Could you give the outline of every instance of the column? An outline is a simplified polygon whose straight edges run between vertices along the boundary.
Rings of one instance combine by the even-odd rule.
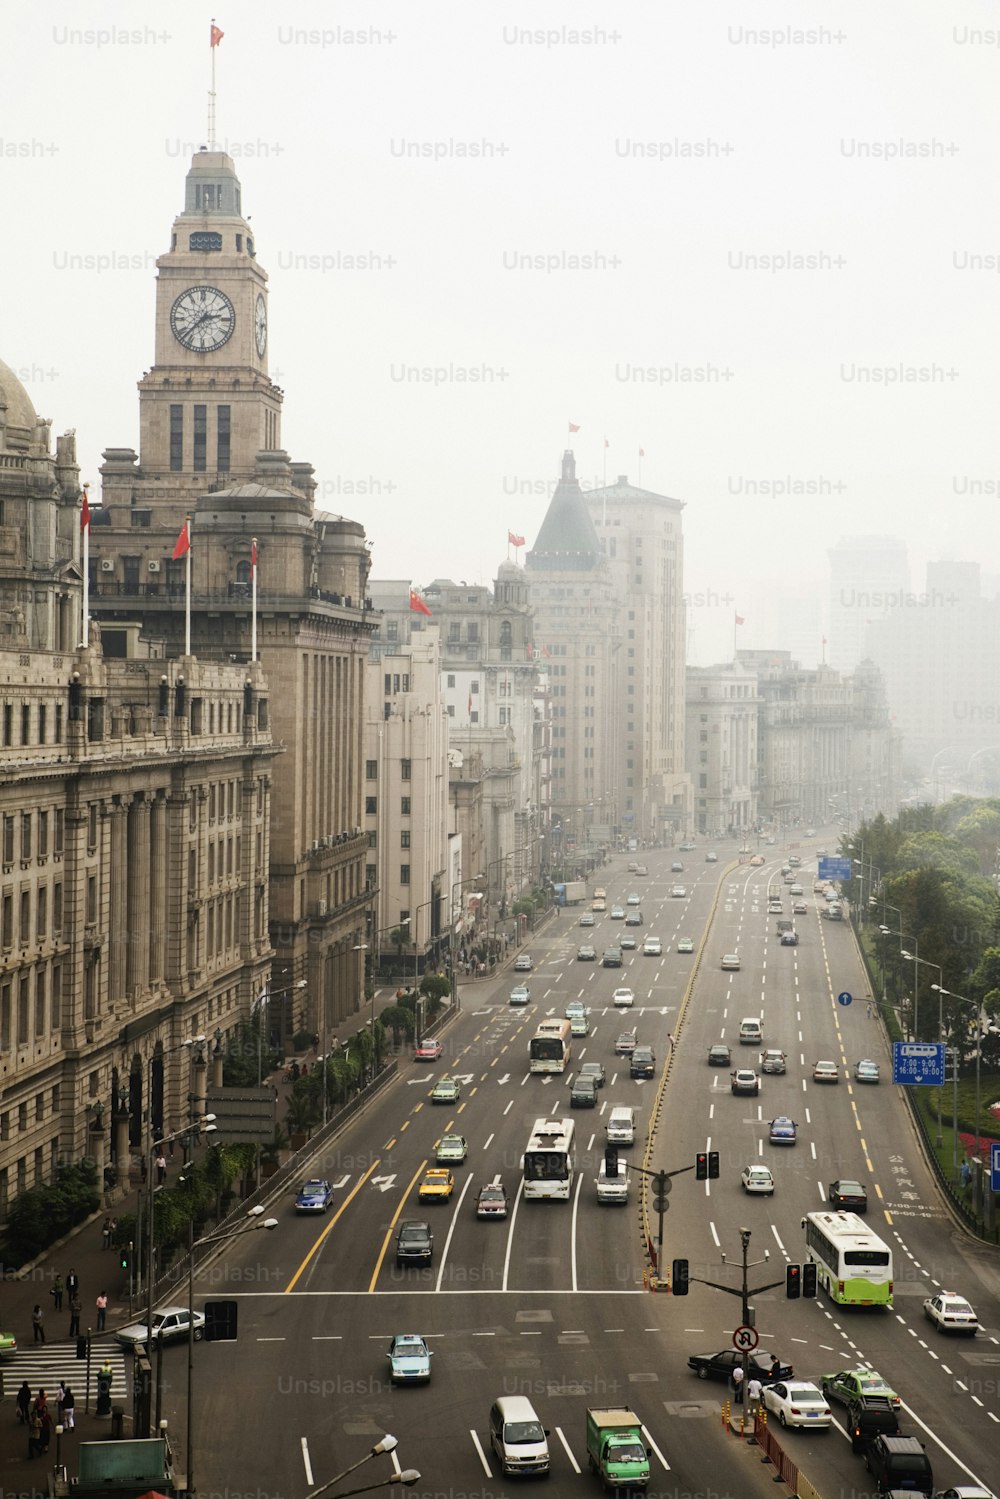
[[[128,814],[128,938],[126,972],[126,986],[130,997],[147,987],[148,979],[150,944],[149,871],[150,823],[150,806],[148,797],[143,794],[134,799]]]
[[[127,808],[117,801],[111,809],[111,846],[109,892],[109,1002],[111,1009],[124,997],[126,990],[126,950],[129,939],[127,901]]]
[[[150,987],[155,986],[162,982],[165,972],[166,915],[165,906],[165,881],[167,850],[165,834],[165,805],[161,796],[155,796],[150,807],[148,857],[149,913],[150,917],[149,956],[147,972]]]

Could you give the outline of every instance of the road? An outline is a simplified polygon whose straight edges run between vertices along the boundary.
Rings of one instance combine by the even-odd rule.
[[[688,1354],[727,1348],[739,1318],[740,1300],[698,1283],[706,1278],[736,1286],[740,1226],[752,1229],[750,1260],[771,1258],[751,1274],[751,1285],[783,1279],[785,1262],[805,1258],[801,1221],[836,1176],[858,1176],[870,1186],[870,1221],[895,1250],[895,1310],[848,1314],[826,1301],[788,1303],[782,1289],[754,1297],[762,1346],[779,1350],[803,1378],[868,1361],[893,1383],[905,1403],[905,1428],[926,1440],[938,1483],[984,1481],[1000,1468],[995,1372],[1000,1368],[1000,1282],[996,1257],[969,1247],[944,1218],[896,1089],[854,1085],[850,1067],[863,1054],[887,1064],[879,1027],[860,1004],[837,1006],[840,991],[864,992],[848,925],[822,921],[811,893],[798,948],[780,948],[765,897],[780,849],[760,869],[708,864],[697,854],[647,853],[648,878],[627,875],[624,859],[602,876],[610,910],[589,930],[568,910],[535,946],[529,1007],[509,1008],[510,974],[475,995],[448,1033],[444,1058],[429,1066],[405,1065],[398,1082],[313,1163],[338,1189],[326,1218],[295,1217],[291,1200],[278,1206],[279,1231],[240,1242],[199,1281],[198,1296],[235,1296],[239,1307],[239,1344],[199,1345],[196,1355],[197,1488],[301,1496],[357,1461],[387,1430],[399,1438],[398,1465],[421,1471],[420,1493],[505,1491],[486,1441],[488,1408],[497,1394],[528,1393],[552,1436],[552,1493],[598,1491],[586,1468],[585,1407],[627,1402],[646,1424],[654,1493],[773,1494],[772,1471],[724,1431],[719,1410],[725,1386],[699,1382],[686,1366]],[[635,1105],[642,1128],[628,1158],[641,1163],[659,1081],[631,1081],[613,1042],[628,1023],[663,1061],[677,1038],[649,1160],[656,1169],[689,1166],[700,1149],[720,1150],[720,1180],[675,1179],[666,1222],[666,1257],[687,1256],[693,1285],[687,1299],[645,1293],[636,1177],[627,1208],[598,1205],[594,1188],[607,1113],[616,1102]],[[539,1019],[579,997],[590,1007],[591,1034],[575,1041],[574,1061],[600,1059],[608,1071],[598,1110],[574,1110],[579,1171],[569,1203],[525,1202],[520,1195],[520,1161],[532,1123],[539,1115],[568,1115],[568,1079],[528,1073],[528,1039]],[[833,1431],[783,1434],[788,1450],[824,1495],[867,1491],[867,1473],[844,1437],[841,1408]],[[734,1042],[741,1016],[761,1015],[766,1041],[788,1052],[788,1074],[764,1079],[760,1099],[730,1096],[727,1072],[706,1065],[707,1046],[723,1037],[733,1045],[734,1063],[756,1061],[756,1052]],[[939,1284],[970,1295],[985,1330],[972,1342],[944,1342],[921,1317],[921,1299]],[[470,1146],[450,1203],[418,1205],[416,1186],[444,1131],[463,1132]],[[430,1388],[393,1390],[387,1380],[386,1345],[399,1330],[421,1332],[435,1352]],[[609,913],[631,890],[641,894],[644,923],[621,971],[576,961],[577,944],[592,941],[599,954],[623,928]],[[435,1253],[430,1269],[396,1268],[393,1248],[398,1224],[407,1218],[431,1222]],[[507,1222],[477,1222],[473,1205],[479,1185],[500,1175],[512,1206]],[[184,1350],[165,1354],[172,1431],[183,1431]],[[738,1180],[741,1166],[758,1158],[773,1167],[775,1198],[745,1198]],[[799,1142],[792,1150],[768,1147],[765,1122],[781,1111],[799,1121]],[[462,1081],[458,1105],[433,1105],[431,1086],[445,1071]],[[813,1084],[810,1067],[818,1057],[842,1064],[838,1086]],[[610,1007],[611,992],[624,983],[636,992],[627,1022]],[[235,1409],[257,1439],[235,1445],[218,1438],[233,1425]],[[390,1472],[388,1457],[362,1467],[352,1483],[376,1482]],[[722,973],[720,955],[738,949],[740,972]],[[659,935],[664,955],[644,957],[642,939]],[[816,864],[803,847],[803,883],[809,892]],[[691,956],[675,950],[683,935],[696,941]]]

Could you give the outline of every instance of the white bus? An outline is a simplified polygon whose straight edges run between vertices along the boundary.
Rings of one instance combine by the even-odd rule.
[[[523,1160],[524,1199],[546,1199],[569,1200],[576,1171],[575,1154],[575,1124],[571,1118],[547,1119],[543,1117],[535,1120]]]
[[[561,1073],[565,1071],[571,1057],[572,1045],[571,1039],[572,1025],[569,1019],[550,1018],[540,1022],[529,1044],[529,1070],[533,1073]]]
[[[817,1281],[834,1301],[841,1305],[893,1307],[893,1268],[891,1248],[883,1241],[855,1213],[822,1211],[809,1213],[803,1221],[810,1257],[817,1265]]]

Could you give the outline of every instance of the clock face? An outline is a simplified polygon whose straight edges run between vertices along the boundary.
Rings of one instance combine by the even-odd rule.
[[[196,352],[212,352],[222,347],[232,335],[235,325],[235,314],[233,306],[228,297],[218,289],[208,286],[197,286],[188,289],[177,297],[171,310],[170,321],[173,334],[183,346]]]
[[[255,305],[255,332],[256,348],[259,356],[263,357],[266,349],[267,339],[267,318],[266,305],[262,294],[258,294]]]

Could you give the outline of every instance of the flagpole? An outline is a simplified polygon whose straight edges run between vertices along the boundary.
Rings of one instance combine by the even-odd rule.
[[[216,47],[213,43],[210,47],[211,57],[211,85],[209,97],[208,118],[208,132],[209,150],[214,152],[216,148],[215,129],[216,86],[215,63]],[[214,39],[216,24],[214,16],[211,20],[211,35]]]
[[[90,528],[89,515],[88,484],[83,485],[83,526],[82,551],[83,591],[82,606],[83,610],[82,623],[82,644],[85,649],[89,646],[89,536]]]
[[[191,653],[191,557],[190,534],[190,517],[186,517],[185,526],[188,546],[185,554],[186,570],[185,626],[185,655],[190,657]]]
[[[607,502],[606,498],[607,482],[606,474],[608,442],[605,435],[604,441],[602,478],[603,500],[602,525],[606,527],[607,521]]]
[[[640,447],[639,451],[638,464],[638,483],[637,487],[641,488],[642,466],[642,454],[643,450]]]
[[[253,536],[252,541],[252,631],[251,660],[255,662],[257,658],[257,539]]]

